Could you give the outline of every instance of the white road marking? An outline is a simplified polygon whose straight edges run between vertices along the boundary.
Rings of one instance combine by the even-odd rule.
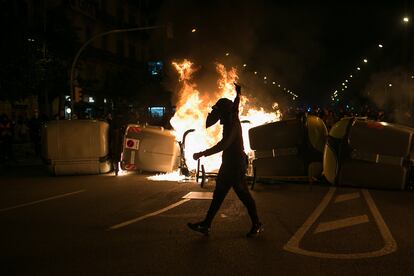
[[[118,229],[129,225],[134,223],[156,215],[160,214],[176,207],[186,202],[192,200],[189,198],[187,198],[182,200],[168,206],[164,208],[154,212],[141,216],[137,218],[126,221],[110,227],[108,230],[108,231]]]
[[[54,196],[39,200],[26,203],[0,209],[0,212],[8,211],[11,210],[24,207],[33,205],[44,202],[52,200],[69,196],[81,193],[85,191],[86,190],[80,190],[78,191],[72,192]]]
[[[294,252],[295,253],[299,253],[298,250],[302,250],[299,246],[299,244],[302,239],[306,233],[309,229],[314,223],[321,214],[326,207],[333,196],[336,189],[337,188],[330,188],[329,190],[321,202],[314,211],[305,222],[291,238],[288,242],[284,247],[285,250]]]
[[[369,219],[367,215],[362,215],[360,216],[356,216],[343,219],[321,223],[318,226],[315,230],[314,233],[318,233],[330,231],[338,229],[352,226],[364,223],[368,223]]]
[[[393,253],[397,250],[397,244],[376,206],[371,196],[367,190],[361,190],[364,197],[378,227],[384,242],[384,246],[380,249],[375,251],[358,253],[351,253],[347,254],[311,251],[300,248],[300,242],[311,226],[318,218],[327,206],[332,198],[336,189],[331,187],[321,202],[310,216],[286,244],[283,249],[290,252],[307,256],[323,258],[342,259],[356,259],[378,257]]]
[[[382,251],[383,255],[388,254],[389,254],[396,251],[398,247],[397,248],[397,244],[390,231],[377,208],[370,194],[367,190],[362,190],[363,195],[364,195],[376,222],[379,227],[382,236],[385,242],[385,246],[379,251]]]
[[[213,192],[189,192],[189,193],[182,197],[182,198],[197,199],[212,199],[213,197]]]
[[[354,193],[351,193],[338,195],[335,199],[335,203],[337,203],[346,201],[356,199],[360,197],[360,193],[358,192]]]

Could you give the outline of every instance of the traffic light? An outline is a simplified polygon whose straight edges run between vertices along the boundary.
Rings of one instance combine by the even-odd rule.
[[[79,87],[75,87],[74,96],[74,97],[75,102],[79,102],[82,101],[83,94],[82,93],[82,89]]]

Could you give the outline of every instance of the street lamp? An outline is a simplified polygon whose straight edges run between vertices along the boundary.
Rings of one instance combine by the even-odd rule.
[[[96,39],[107,35],[110,34],[129,32],[136,31],[150,30],[164,28],[168,27],[169,26],[160,25],[159,26],[139,27],[124,29],[117,29],[101,33],[94,36],[85,42],[81,47],[76,54],[74,59],[72,63],[70,75],[70,80],[71,102],[71,107],[72,113],[70,114],[74,114],[74,93],[75,95],[74,86],[74,73],[76,64],[83,50]]]
[[[385,87],[385,100],[384,107],[387,107],[387,110],[389,106],[388,103],[389,93],[389,89],[391,89],[392,85],[392,83],[388,83]]]
[[[404,18],[403,16],[403,21],[406,25],[410,20],[409,17],[405,16]]]

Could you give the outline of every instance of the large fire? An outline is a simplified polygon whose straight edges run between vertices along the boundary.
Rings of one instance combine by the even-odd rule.
[[[185,156],[188,168],[193,171],[197,166],[197,161],[193,160],[192,155],[196,152],[202,151],[214,145],[221,140],[222,127],[219,123],[207,129],[205,127],[205,120],[213,105],[221,98],[227,98],[233,101],[236,95],[234,87],[234,83],[238,81],[238,77],[236,69],[232,68],[228,70],[221,64],[216,64],[216,69],[219,75],[217,83],[217,90],[210,93],[200,93],[192,79],[192,75],[194,72],[193,63],[187,60],[180,62],[173,62],[173,65],[179,74],[181,86],[175,115],[171,120],[171,124],[176,132],[177,140],[181,140],[185,131],[191,129],[196,130],[188,135],[185,142]],[[251,106],[247,97],[242,95],[246,92],[242,87],[242,94],[240,105],[240,120],[249,122],[242,123],[244,144],[245,150],[248,155],[252,154],[249,143],[248,130],[253,127],[266,123],[280,120],[281,114],[276,103],[273,105],[274,109],[273,112],[268,113],[262,108],[256,108]],[[215,171],[220,167],[221,161],[221,155],[218,154],[202,158],[201,162],[204,166],[206,171],[211,172]]]

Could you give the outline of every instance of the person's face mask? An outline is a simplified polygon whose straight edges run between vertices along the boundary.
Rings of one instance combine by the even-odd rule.
[[[213,107],[213,109],[211,113],[209,113],[206,119],[206,128],[208,128],[215,124],[216,123],[220,120],[220,114],[218,110],[218,109]]]

